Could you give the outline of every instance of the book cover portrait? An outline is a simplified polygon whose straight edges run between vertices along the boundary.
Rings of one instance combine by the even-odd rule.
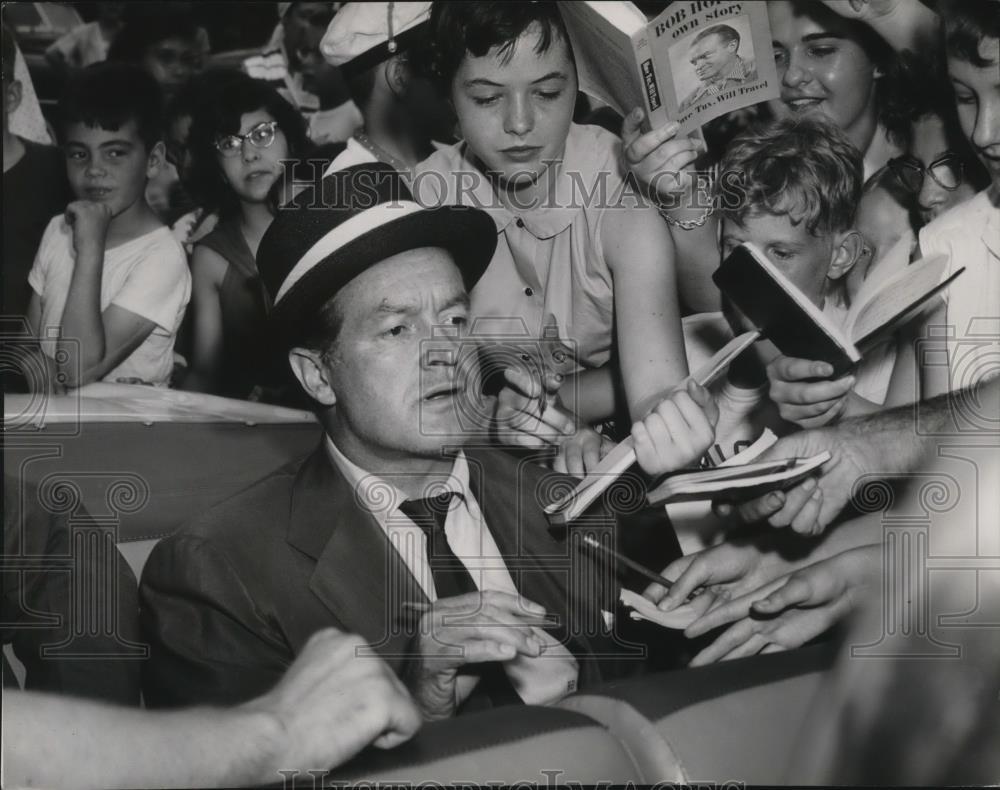
[[[750,86],[758,81],[753,39],[750,33],[750,21],[748,15],[742,14],[717,24],[710,24],[690,35],[683,37],[668,49],[676,95],[681,99],[679,112],[683,115],[703,104],[710,106],[722,95]]]

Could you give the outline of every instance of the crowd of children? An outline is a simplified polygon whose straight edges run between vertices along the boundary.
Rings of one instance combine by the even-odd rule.
[[[611,437],[624,435],[673,391],[672,407],[658,411],[679,446],[690,444],[685,431],[704,422],[705,392],[686,383],[687,374],[745,326],[743,317],[721,297],[709,278],[722,259],[741,243],[752,242],[826,315],[839,322],[875,279],[933,251],[966,270],[937,307],[874,350],[852,373],[835,378],[828,363],[785,356],[763,340],[711,390],[720,410],[708,463],[720,463],[769,427],[779,434],[831,423],[973,385],[989,368],[987,346],[974,361],[957,353],[963,338],[997,331],[1000,314],[1000,8],[994,0],[948,0],[904,14],[879,12],[883,6],[772,0],[767,5],[781,96],[706,129],[709,151],[670,125],[641,133],[642,110],[620,120],[621,136],[582,121],[591,108],[579,93],[574,52],[555,3],[348,3],[336,13],[325,3],[281,3],[282,21],[269,45],[241,71],[203,70],[208,43],[203,29],[168,9],[122,15],[121,3],[106,3],[86,34],[49,51],[69,77],[55,120],[59,148],[44,148],[9,132],[22,92],[12,70],[16,42],[3,28],[4,314],[23,318],[47,376],[6,377],[4,386],[57,391],[103,380],[179,388],[285,404],[301,398],[267,335],[271,301],[254,261],[262,236],[302,181],[364,162],[384,162],[406,176],[423,205],[462,204],[486,209],[496,224],[497,246],[490,265],[471,293],[471,336],[537,338],[549,373],[534,380],[511,370],[492,380],[503,436],[513,443],[554,445],[557,467],[581,475],[597,464]],[[707,209],[691,204],[694,169],[740,179],[738,206],[718,195]],[[951,327],[934,335],[944,357],[927,353],[928,326]],[[642,422],[632,436],[643,447]],[[341,120],[318,131],[322,118]]]

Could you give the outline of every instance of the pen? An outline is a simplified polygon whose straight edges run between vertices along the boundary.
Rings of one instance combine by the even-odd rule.
[[[673,586],[673,582],[626,557],[613,549],[601,543],[590,535],[583,535],[583,542],[590,547],[603,552],[622,564],[640,574],[649,581],[657,584],[669,590]]]

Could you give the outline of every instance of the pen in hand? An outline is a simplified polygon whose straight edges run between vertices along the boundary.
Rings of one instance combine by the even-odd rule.
[[[673,586],[673,582],[623,555],[610,547],[603,544],[590,535],[584,535],[582,539],[587,546],[604,553],[618,562],[643,576],[646,580],[659,585],[668,590]]]

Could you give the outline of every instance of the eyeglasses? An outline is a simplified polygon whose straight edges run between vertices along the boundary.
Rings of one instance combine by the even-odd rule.
[[[935,183],[949,191],[955,190],[963,183],[964,173],[964,160],[960,155],[949,152],[936,159],[925,168],[921,162],[912,157],[901,157],[890,160],[888,166],[903,187],[913,193],[918,193],[922,188],[925,174],[929,174]]]
[[[216,140],[215,147],[223,157],[233,157],[241,154],[244,140],[256,148],[267,148],[273,144],[277,133],[277,121],[258,123],[244,135],[236,134],[223,137]]]

